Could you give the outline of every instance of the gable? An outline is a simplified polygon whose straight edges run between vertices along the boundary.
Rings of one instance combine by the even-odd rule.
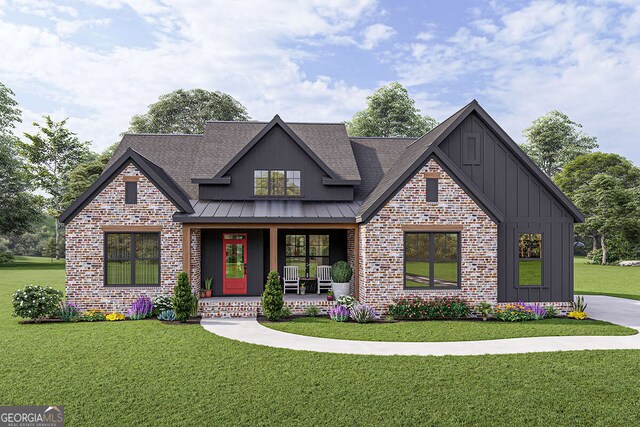
[[[513,220],[517,218],[536,218],[540,217],[561,218],[572,218],[571,212],[559,202],[547,187],[530,169],[525,163],[492,129],[477,113],[473,112],[467,117],[439,144],[439,148],[463,175],[472,182],[476,188],[490,200],[507,220]]]
[[[128,166],[132,165],[154,185],[176,208],[179,212],[193,213],[193,209],[184,191],[168,176],[164,170],[151,162],[132,149],[127,149],[127,151],[108,167],[98,179],[59,216],[59,221],[64,224],[68,223],[86,206],[125,170]]]
[[[353,187],[348,185],[325,185],[326,181],[334,178],[309,153],[285,128],[275,125],[262,135],[233,161],[228,168],[221,170],[222,175],[212,180],[203,180],[200,184],[199,198],[203,200],[249,200],[254,198],[254,170],[290,170],[301,171],[301,187],[302,193],[299,199],[310,200],[320,200],[349,201],[353,200]]]

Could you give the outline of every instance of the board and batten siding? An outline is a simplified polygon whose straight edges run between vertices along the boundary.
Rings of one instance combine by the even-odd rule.
[[[503,302],[523,300],[530,301],[568,301],[573,299],[573,248],[574,242],[573,217],[510,150],[476,113],[470,115],[438,146],[445,154],[497,208],[505,216],[505,221],[498,226],[498,301]],[[543,287],[517,287],[516,265],[518,261],[517,240],[520,232],[543,233]],[[478,161],[470,161],[466,146],[468,139],[476,137]]]
[[[327,175],[306,152],[279,126],[275,126],[231,168],[226,175],[231,177],[231,183],[227,185],[200,184],[199,189],[200,200],[238,200],[265,199],[265,197],[254,197],[254,170],[301,170],[301,196],[287,199],[293,199],[315,201],[352,201],[354,194],[353,186],[330,186],[322,184],[322,178]]]

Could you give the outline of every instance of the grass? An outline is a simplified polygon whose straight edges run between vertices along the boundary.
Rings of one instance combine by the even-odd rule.
[[[464,341],[543,336],[598,335],[636,335],[636,330],[605,322],[593,320],[580,321],[569,319],[548,319],[536,321],[512,323],[508,322],[456,321],[426,321],[360,324],[356,323],[339,323],[323,317],[302,317],[279,323],[265,322],[264,326],[281,331],[301,335],[350,340],[408,342]]]
[[[481,425],[524,424],[533,426],[590,424],[597,425],[638,425],[640,421],[640,351],[602,351],[459,357],[396,357],[320,354],[269,348],[227,340],[204,331],[201,327],[168,325],[155,321],[22,325],[11,315],[10,296],[15,289],[29,283],[43,283],[63,288],[63,265],[21,260],[16,266],[0,268],[0,373],[0,402],[5,405],[65,405],[66,425],[321,425]]]
[[[640,267],[603,266],[588,264],[584,257],[576,257],[574,263],[574,272],[575,294],[598,294],[631,299],[640,300]]]

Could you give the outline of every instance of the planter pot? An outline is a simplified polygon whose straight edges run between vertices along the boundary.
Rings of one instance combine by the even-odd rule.
[[[200,294],[200,298],[205,298],[206,296],[206,292],[205,290],[201,290]]]
[[[205,297],[208,298],[212,297],[212,290],[210,289],[205,291]]]
[[[303,287],[300,288],[300,293],[301,295],[305,295],[306,289]]]
[[[332,295],[327,295],[327,301],[334,301],[334,296]]]
[[[350,284],[348,282],[344,283],[332,282],[332,288],[333,294],[336,299],[341,296],[344,295],[349,295],[350,288]]]

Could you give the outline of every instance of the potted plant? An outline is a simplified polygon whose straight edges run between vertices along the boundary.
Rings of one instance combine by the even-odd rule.
[[[333,301],[334,299],[333,291],[331,290],[330,289],[327,293],[327,301]]]
[[[349,295],[350,286],[349,282],[352,278],[353,270],[346,261],[337,261],[331,268],[332,288],[333,294],[336,298],[345,295]]]
[[[300,293],[301,295],[305,295],[306,291],[306,286],[304,282],[300,284]]]
[[[212,296],[212,285],[213,277],[209,277],[211,278],[206,278],[204,282],[205,288],[205,293],[204,297],[209,298]]]

